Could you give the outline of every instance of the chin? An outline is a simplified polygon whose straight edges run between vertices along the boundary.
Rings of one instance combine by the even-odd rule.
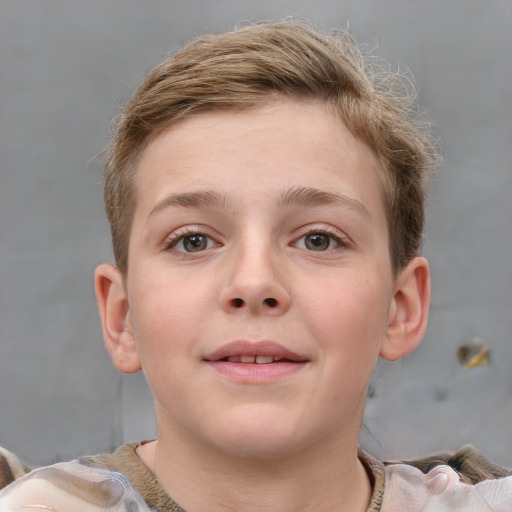
[[[254,421],[250,421],[246,418],[242,421],[234,421],[224,426],[223,430],[210,433],[210,439],[224,454],[233,456],[259,459],[274,458],[291,454],[299,450],[308,442],[304,439],[300,440],[297,436],[296,428],[282,420],[265,421],[261,417]]]

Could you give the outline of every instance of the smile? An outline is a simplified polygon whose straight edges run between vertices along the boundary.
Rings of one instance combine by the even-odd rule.
[[[270,341],[263,341],[251,342],[244,340],[238,340],[222,346],[204,358],[211,368],[225,377],[242,383],[261,383],[275,381],[295,373],[306,367],[310,359],[294,352],[278,343]]]
[[[264,364],[268,364],[272,363],[276,361],[283,361],[294,362],[283,358],[274,358],[273,356],[269,355],[248,356],[244,355],[245,356],[231,356],[226,358],[227,361],[234,363],[249,363]]]
[[[257,341],[253,342],[245,340],[237,340],[228,343],[208,354],[203,358],[207,361],[214,362],[225,361],[233,363],[244,363],[267,364],[276,362],[301,363],[308,361],[308,358],[287,348],[279,343],[271,341]]]

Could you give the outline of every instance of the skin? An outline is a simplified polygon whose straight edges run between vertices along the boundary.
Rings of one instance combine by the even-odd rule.
[[[139,165],[134,219],[129,248],[129,267],[125,277],[112,265],[102,265],[96,271],[96,287],[106,345],[118,370],[129,373],[143,369],[155,398],[159,439],[139,449],[139,456],[157,475],[170,495],[188,511],[224,510],[366,510],[370,496],[370,482],[357,457],[357,447],[368,384],[378,355],[390,360],[402,357],[418,344],[425,330],[429,297],[429,264],[418,256],[394,278],[391,268],[387,225],[377,159],[323,103],[283,100],[248,111],[202,113],[183,121],[155,137],[146,148]],[[272,352],[267,341],[294,352],[296,361],[286,364],[218,363],[211,354],[254,345],[256,356]]]

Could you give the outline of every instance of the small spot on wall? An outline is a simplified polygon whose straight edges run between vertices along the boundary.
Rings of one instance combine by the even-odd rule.
[[[490,349],[481,338],[474,338],[468,342],[462,345],[457,350],[457,355],[459,362],[464,370],[479,367],[487,366],[490,361]]]

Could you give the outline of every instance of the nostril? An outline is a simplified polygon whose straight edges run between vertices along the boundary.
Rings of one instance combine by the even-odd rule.
[[[244,304],[244,300],[239,298],[236,298],[232,300],[232,303],[235,308],[241,308]]]
[[[277,300],[274,298],[266,298],[264,301],[265,304],[272,308],[276,307],[277,305]]]

